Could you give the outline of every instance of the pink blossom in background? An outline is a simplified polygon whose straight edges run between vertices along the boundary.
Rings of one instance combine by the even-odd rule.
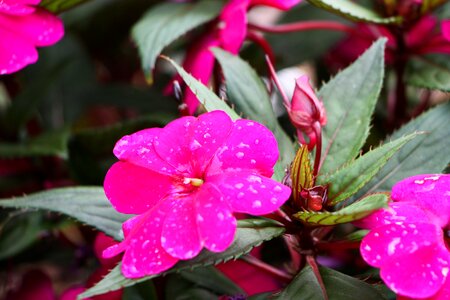
[[[386,285],[404,299],[412,298],[417,299],[432,299],[436,300],[447,299],[450,295],[450,280],[449,276],[450,260],[450,252],[448,247],[449,237],[447,236],[450,229],[450,175],[438,174],[425,174],[407,178],[399,182],[393,187],[391,197],[393,201],[389,204],[389,208],[380,210],[361,221],[357,225],[372,230],[363,239],[360,247],[361,253],[365,261],[372,266],[380,268],[380,274]]]
[[[205,34],[195,43],[191,47],[188,51],[182,67],[193,76],[204,84],[207,84],[212,74],[215,60],[214,56],[210,51],[210,47],[219,47],[234,54],[238,53],[247,35],[247,11],[252,7],[258,5],[264,5],[273,7],[284,10],[287,10],[299,3],[302,0],[229,0],[225,5],[217,20]],[[190,116],[195,112],[199,104],[197,98],[190,90],[186,90],[183,101],[187,106],[187,111]],[[179,75],[175,80],[180,80]]]
[[[159,273],[168,269],[180,260],[193,258],[204,248],[214,252],[224,251],[233,241],[236,229],[236,220],[232,213],[239,212],[255,215],[263,215],[277,210],[288,198],[290,194],[289,188],[271,179],[273,168],[278,158],[277,144],[272,132],[257,122],[241,119],[233,122],[223,111],[214,111],[201,115],[197,118],[189,116],[175,120],[162,128],[146,129],[124,137],[118,141],[113,152],[120,160],[111,167],[106,176],[104,184],[105,192],[115,209],[120,212],[138,215],[123,224],[125,240],[105,250],[102,255],[107,258],[125,251],[122,263],[122,272],[126,277],[133,278]]]
[[[28,65],[36,62],[38,58],[36,47],[40,47],[52,45],[61,39],[64,33],[63,25],[60,19],[41,8],[35,6],[40,3],[40,0],[1,0],[0,6],[0,75],[13,73],[23,68]]]
[[[344,68],[352,62],[366,50],[375,41],[379,38],[384,37],[388,39],[385,55],[386,62],[389,64],[393,63],[395,58],[395,51],[398,46],[394,36],[389,27],[381,25],[365,24],[362,23],[358,25],[357,34],[351,34],[346,38],[337,44],[330,52],[326,60],[328,64],[337,69]],[[442,20],[440,23],[433,15],[425,15],[406,31],[404,35],[406,49],[402,55],[422,55],[432,53],[450,54],[450,20]]]

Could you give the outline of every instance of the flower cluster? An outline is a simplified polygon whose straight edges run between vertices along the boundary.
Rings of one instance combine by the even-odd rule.
[[[1,0],[0,5],[0,74],[9,74],[17,71],[28,65],[37,61],[38,55],[36,47],[48,46],[54,44],[62,38],[64,31],[62,22],[56,17],[44,10],[35,6],[40,3],[40,0]]]
[[[359,223],[361,227],[372,229],[368,235],[362,241],[360,250],[365,261],[371,265],[381,269],[381,277],[392,290],[402,296],[416,298],[446,299],[450,293],[450,280],[449,276],[450,260],[450,251],[447,244],[450,225],[450,175],[438,174],[429,174],[410,177],[399,182],[393,187],[391,196],[393,201],[389,204],[389,208],[378,211]]]
[[[133,278],[159,273],[171,267],[180,259],[190,259],[196,256],[204,247],[213,252],[224,251],[233,241],[236,229],[236,220],[232,212],[239,212],[257,215],[262,215],[275,211],[287,200],[291,192],[289,188],[271,179],[273,168],[278,158],[277,143],[272,133],[262,125],[253,121],[241,119],[233,122],[223,111],[215,111],[201,115],[197,118],[189,116],[178,119],[161,128],[146,129],[124,137],[118,141],[113,151],[120,160],[111,167],[106,176],[104,185],[106,194],[112,204],[121,213],[138,214],[123,224],[125,240],[105,250],[104,257],[112,257],[124,251],[122,271],[126,277]]]
[[[286,10],[299,3],[302,0],[230,0],[224,7],[217,20],[209,29],[188,51],[185,60],[183,64],[183,68],[204,84],[207,84],[212,75],[215,59],[213,55],[210,51],[210,47],[219,47],[234,54],[237,54],[245,39],[247,34],[247,11],[252,7],[258,5],[264,5]],[[188,114],[192,115],[196,110],[199,104],[197,98],[190,90],[186,90],[184,102],[187,106]]]

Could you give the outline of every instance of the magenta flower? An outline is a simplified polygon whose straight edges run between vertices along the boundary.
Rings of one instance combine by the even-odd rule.
[[[197,118],[189,116],[178,119],[161,128],[153,128],[140,131],[119,140],[114,149],[114,154],[121,160],[111,167],[106,176],[104,186],[107,197],[119,212],[138,215],[123,224],[125,240],[105,250],[102,256],[111,257],[125,251],[122,263],[122,272],[126,277],[133,278],[159,273],[171,267],[180,259],[190,259],[196,256],[204,247],[213,252],[223,251],[232,243],[236,229],[236,220],[232,212],[239,212],[257,215],[263,215],[278,209],[288,198],[290,194],[289,188],[271,179],[278,154],[276,141],[272,133],[262,125],[253,121],[241,119],[233,122],[223,111],[214,111],[201,115]]]
[[[380,275],[389,288],[401,296],[414,298],[447,299],[450,289],[449,269],[450,265],[450,251],[448,247],[450,223],[450,175],[438,174],[425,174],[407,178],[399,182],[393,187],[391,197],[393,201],[389,204],[389,208],[380,210],[361,221],[359,225],[373,230],[362,240],[360,250],[364,259],[368,264],[381,269]]]
[[[229,0],[224,7],[217,20],[212,25],[205,35],[200,38],[189,50],[183,64],[184,69],[204,84],[207,84],[212,75],[215,59],[213,55],[210,51],[210,47],[219,47],[234,54],[237,54],[245,39],[247,34],[247,11],[252,7],[258,5],[265,5],[285,10],[289,9],[300,2],[302,0]],[[184,102],[187,106],[187,112],[190,116],[195,112],[199,104],[196,97],[190,90],[186,90],[185,95]]]
[[[37,62],[38,56],[36,47],[48,46],[53,44],[60,40],[64,33],[63,25],[61,20],[44,10],[35,6],[39,4],[40,0],[1,0],[0,5],[0,75],[13,73],[23,68],[29,64]]]

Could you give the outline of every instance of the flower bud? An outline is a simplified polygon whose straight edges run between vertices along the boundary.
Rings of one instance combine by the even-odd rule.
[[[316,144],[317,138],[317,130],[321,130],[321,127],[326,124],[326,116],[324,107],[315,94],[309,82],[309,76],[304,75],[296,80],[296,85],[290,106],[287,109],[291,122],[296,128],[299,141],[304,144],[308,144],[308,148],[309,150],[313,149]],[[309,143],[305,141],[303,134],[307,135],[309,139]]]

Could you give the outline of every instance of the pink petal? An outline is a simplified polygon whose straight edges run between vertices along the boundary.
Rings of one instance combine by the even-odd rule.
[[[130,135],[122,137],[116,144],[114,148],[114,155],[121,160],[153,170],[162,174],[172,174],[177,173],[176,169],[164,160],[157,153],[154,148],[154,138],[161,134],[162,130],[161,128],[152,128],[139,131]]]
[[[446,279],[440,290],[439,290],[437,294],[433,295],[433,297],[429,300],[449,300],[450,298],[450,275],[449,277],[447,274]]]
[[[223,9],[221,14],[219,18],[221,22],[219,32],[219,36],[221,43],[222,48],[234,54],[237,54],[246,36],[247,32],[247,9],[249,4],[249,0],[230,0]]]
[[[95,255],[100,262],[102,266],[108,265],[106,266],[112,266],[116,264],[117,263],[116,259],[106,259],[102,257],[102,254],[105,249],[116,244],[116,241],[112,238],[106,235],[102,232],[99,232],[96,236],[95,240],[94,241],[94,251]]]
[[[264,126],[254,121],[248,120],[240,119],[235,122],[232,130],[227,140],[224,145],[220,147],[210,167],[207,171],[208,175],[220,174],[228,169],[238,170],[245,169],[253,170],[258,172],[265,176],[270,177],[273,173],[273,168],[278,158],[278,152],[277,143],[273,133]]]
[[[0,2],[0,13],[4,13],[14,15],[23,15],[32,13],[35,11],[35,7],[29,5],[36,5],[40,3],[40,0],[4,0]]]
[[[168,212],[163,224],[161,238],[161,245],[169,255],[179,259],[189,259],[195,257],[199,253],[203,246],[199,236],[196,219],[195,200],[195,194],[191,194],[187,196],[176,195],[166,201],[173,203],[170,212]]]
[[[415,47],[424,43],[424,40],[429,39],[430,35],[437,23],[437,19],[430,15],[426,15],[418,21],[406,35],[406,44],[410,47]]]
[[[164,204],[142,215],[140,215],[132,219],[133,228],[129,232],[124,241],[103,251],[103,257],[107,258],[118,254],[123,251],[125,252],[122,262],[122,272],[125,277],[130,278],[137,278],[162,272],[172,267],[178,260],[167,253],[161,245],[161,240],[162,222],[170,209],[170,205]]]
[[[253,173],[245,171],[239,172],[225,172],[221,175],[217,175],[208,179],[207,182],[215,184],[224,196],[225,200],[231,205],[233,212],[240,212],[255,215],[262,215],[270,213],[278,209],[289,197],[291,192],[290,188],[269,178]]]
[[[195,204],[196,209],[198,230],[200,237],[206,248],[214,252],[221,252],[228,248],[233,241],[236,230],[236,220],[231,211],[230,207],[224,200],[222,195],[215,187],[209,184],[205,184],[200,189]]]
[[[64,33],[64,29],[62,21],[60,19],[46,11],[38,8],[34,13],[21,16],[16,16],[0,14],[0,23],[2,27],[6,28],[17,35],[28,40],[36,46],[46,46],[53,45],[63,37]]]
[[[80,287],[72,287],[66,290],[65,289],[63,293],[59,298],[59,300],[77,300],[78,295],[82,293],[87,289],[84,287],[78,286]],[[87,299],[89,300],[89,298]]]
[[[142,167],[125,162],[116,162],[109,170],[105,178],[104,184],[105,194],[115,209],[122,213],[139,214],[143,213],[152,208],[156,205],[173,189],[173,185],[171,177],[164,175]]]
[[[264,5],[273,7],[284,10],[287,10],[291,8],[301,2],[301,0],[251,0],[251,5]]]
[[[222,111],[214,111],[200,115],[198,118],[190,117],[185,117],[169,123],[163,130],[157,139],[158,143],[155,148],[159,155],[172,165],[177,168],[178,172],[185,174],[192,177],[201,178],[206,167],[210,162],[217,149],[222,145],[227,138],[232,127],[232,120]]]
[[[367,235],[363,239],[360,248],[362,256],[367,263],[376,267],[383,267],[389,260],[400,260],[404,256],[412,254],[422,248],[437,245],[444,245],[442,230],[433,224],[421,223],[410,223],[408,224],[392,224],[379,227],[374,229]]]
[[[195,117],[190,116],[176,119],[165,126],[154,138],[154,147],[157,154],[180,173],[192,173],[191,166],[192,157],[191,159],[190,149],[191,131],[196,121]]]
[[[420,207],[413,203],[407,202],[390,202],[388,208],[378,210],[367,217],[354,223],[358,227],[369,229],[391,224],[416,223],[431,223],[430,215]]]
[[[0,75],[6,74],[10,74],[19,70],[23,68],[29,64],[36,62],[38,58],[38,54],[33,44],[24,38],[13,33],[8,30],[6,30],[0,25]]]
[[[220,146],[222,146],[227,139],[233,126],[233,123],[228,115],[222,111],[211,111],[213,112],[206,113],[199,116],[196,122],[192,127],[190,145],[190,150],[192,154],[192,164],[194,165],[194,169],[203,172],[210,163],[214,155]]]
[[[219,46],[219,42],[215,36],[211,34],[207,34],[199,41],[192,46],[187,53],[183,64],[183,68],[195,78],[205,85],[207,85],[211,77],[215,61],[214,55],[210,52],[210,48]],[[187,106],[189,115],[194,114],[199,104],[198,100],[194,93],[188,88],[185,92],[184,102]]]
[[[420,248],[416,251],[408,254],[404,254],[401,258],[393,258],[383,264],[380,274],[386,285],[396,293],[415,298],[423,298],[435,295],[442,287],[446,279],[449,269],[449,262],[450,256],[447,249],[437,245]]]
[[[450,42],[450,18],[449,20],[445,20],[441,21],[441,31],[443,36],[446,40]]]
[[[424,210],[434,214],[433,219],[436,224],[443,228],[450,222],[450,175],[446,174],[423,174],[407,178],[395,184],[392,190],[391,198],[395,201],[412,202],[423,208]]]

